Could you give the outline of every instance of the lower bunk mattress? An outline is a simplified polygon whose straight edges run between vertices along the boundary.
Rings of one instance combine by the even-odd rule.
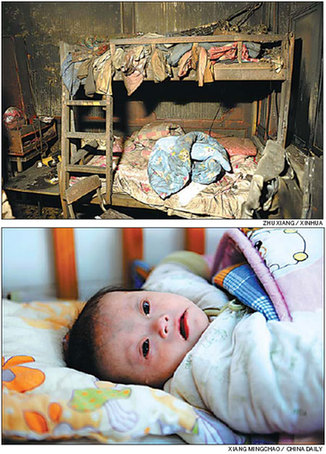
[[[114,137],[113,154],[113,168],[114,172],[113,187],[113,194],[120,194],[127,195],[151,208],[161,210],[171,215],[175,215],[186,218],[198,218],[209,217],[227,219],[236,219],[241,217],[241,209],[243,204],[247,199],[252,178],[257,168],[258,160],[257,149],[251,140],[247,138],[215,136],[220,144],[225,148],[228,154],[231,166],[231,171],[225,173],[213,183],[205,184],[190,181],[179,191],[164,199],[157,194],[151,185],[148,174],[148,163],[155,144],[159,139],[173,135],[180,135],[185,134],[177,124],[164,122],[158,124],[154,123],[148,124],[125,140],[121,137]],[[87,165],[105,167],[106,159],[103,151],[104,145],[100,143],[98,149],[99,154],[91,158]],[[71,186],[79,177],[72,176],[70,182]],[[102,187],[105,191],[105,182],[103,178]]]

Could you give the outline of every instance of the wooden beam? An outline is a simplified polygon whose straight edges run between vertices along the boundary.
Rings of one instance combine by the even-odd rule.
[[[123,45],[127,44],[131,45],[142,44],[175,44],[179,43],[208,42],[212,42],[216,43],[223,42],[245,41],[252,42],[276,42],[281,41],[286,38],[286,35],[269,35],[258,35],[240,34],[224,35],[191,36],[167,37],[159,37],[155,38],[151,37],[121,38],[114,38],[110,39],[110,43],[113,43],[117,45]]]
[[[131,278],[130,267],[132,263],[135,259],[143,259],[143,232],[141,228],[122,228],[123,248],[123,269],[124,283],[127,287],[131,285]]]
[[[76,268],[75,255],[74,232],[73,228],[53,228],[52,231],[53,234],[54,250],[55,267],[57,288],[57,298],[64,299],[74,300],[78,299],[78,288]]]
[[[204,254],[205,252],[205,229],[203,228],[189,228],[185,229],[185,249],[189,251],[195,252],[199,254]]]

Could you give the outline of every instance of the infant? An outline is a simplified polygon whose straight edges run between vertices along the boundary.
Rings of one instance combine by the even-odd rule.
[[[240,305],[234,305],[225,293],[208,282],[209,270],[202,257],[178,253],[162,262],[152,271],[141,290],[132,291],[106,288],[100,291],[87,302],[67,337],[64,357],[68,366],[93,375],[102,380],[128,384],[143,384],[161,388],[182,399],[195,407],[208,410],[233,429],[245,433],[264,433],[285,432],[293,434],[305,434],[323,430],[323,347],[322,313],[300,312],[293,314],[293,322],[281,322],[267,319],[260,313]]]
[[[176,294],[146,291],[127,291],[104,288],[92,297],[86,304],[70,332],[65,354],[67,365],[78,370],[96,375],[100,379],[123,383],[145,384],[155,387],[161,387],[173,374],[185,356],[197,342],[209,324],[208,316],[202,310],[187,298]]]
[[[89,299],[67,336],[65,344],[65,359],[68,366],[96,376],[100,379],[123,383],[146,384],[160,388],[172,375],[185,356],[197,342],[209,324],[208,318],[202,309],[206,309],[208,300],[212,301],[207,307],[219,305],[223,306],[228,300],[227,296],[221,291],[208,283],[210,269],[206,260],[201,255],[187,251],[178,251],[165,257],[152,272],[141,290],[127,290],[108,287],[102,289]],[[181,288],[172,284],[170,276],[175,284],[180,282]],[[205,301],[204,307],[200,302],[202,297]],[[158,285],[152,284],[153,279],[158,281]],[[165,275],[160,275],[161,269]],[[167,265],[167,274],[164,273]]]

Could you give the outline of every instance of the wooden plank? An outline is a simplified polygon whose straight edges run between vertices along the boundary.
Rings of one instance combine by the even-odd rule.
[[[66,200],[68,204],[70,204],[78,200],[85,195],[97,189],[101,186],[101,182],[98,175],[92,175],[92,176],[82,179],[77,182],[66,190]]]
[[[106,106],[106,101],[104,100],[68,100],[67,103],[68,106]]]
[[[69,100],[69,92],[62,79],[61,83],[62,91],[62,97],[61,101],[62,105],[61,126],[61,159],[62,157],[60,174],[61,180],[59,185],[60,187],[60,195],[61,203],[63,211],[64,218],[68,218],[68,207],[66,202],[64,196],[65,189],[69,187],[69,175],[65,168],[69,164],[70,144],[69,140],[67,138],[67,134],[69,130],[70,118],[70,109],[67,105],[67,101]],[[60,41],[60,62],[61,66],[68,52],[68,44]]]
[[[199,254],[204,254],[205,252],[205,229],[203,228],[189,228],[185,229],[185,249],[189,251],[195,252]]]
[[[106,169],[107,168],[98,166],[78,165],[68,165],[67,164],[66,169],[68,172],[96,174],[101,174],[105,175],[106,173]]]
[[[132,263],[135,259],[143,259],[143,232],[141,228],[122,228],[123,250],[123,269],[124,283],[127,287],[131,285],[130,267]]]
[[[54,251],[55,269],[57,288],[57,297],[61,299],[70,299],[74,300],[78,299],[78,288],[76,268],[75,255],[74,232],[72,228],[53,228],[52,231],[53,237]]]
[[[107,204],[111,204],[112,200],[113,171],[112,167],[113,147],[113,98],[112,94],[107,94],[106,97],[106,158],[106,188],[105,201]]]
[[[50,179],[53,175],[54,171],[53,169],[45,166],[38,168],[36,164],[24,170],[20,173],[13,177],[9,178],[7,182],[5,183],[4,188],[7,191],[14,191],[24,193],[30,193],[53,196],[59,196],[59,189],[58,184],[52,184],[46,181],[46,179]]]
[[[158,208],[143,203],[139,201],[138,201],[127,194],[123,193],[113,193],[112,198],[112,204],[113,206],[117,206],[133,208],[150,209],[155,210]]]
[[[214,65],[214,76],[215,80],[235,81],[240,80],[286,80],[286,70],[284,69],[277,73],[276,72],[270,63],[260,62],[243,62],[241,63],[234,63],[230,64],[218,63]],[[171,67],[173,76],[169,78],[169,82],[190,82],[197,81],[197,71],[191,71],[188,75],[181,78],[177,76],[178,68]],[[154,81],[154,77],[151,66],[149,63],[147,70],[145,81]],[[121,72],[117,71],[113,77],[113,81],[121,81],[123,80]]]
[[[236,81],[240,80],[244,81],[255,80],[286,80],[286,73],[283,69],[277,73],[271,65],[261,65],[253,63],[233,63],[228,65],[224,64],[214,64],[214,78],[217,82],[217,80]]]
[[[144,44],[169,44],[201,42],[232,42],[241,40],[251,42],[276,42],[281,41],[286,37],[283,35],[259,35],[237,34],[225,34],[220,35],[194,36],[165,37],[152,38],[148,37],[126,38],[114,39],[110,39],[110,43],[118,45],[131,44],[129,45]]]
[[[100,139],[105,140],[106,136],[106,134],[105,133],[93,132],[70,132],[66,134],[66,137],[69,139]]]
[[[284,48],[284,54],[288,56],[288,60],[287,64],[288,68],[287,73],[287,79],[282,85],[281,94],[280,109],[278,129],[277,140],[285,149],[286,145],[288,123],[288,119],[290,103],[291,89],[291,83],[293,67],[294,43],[294,35],[290,33],[289,41],[285,43]]]

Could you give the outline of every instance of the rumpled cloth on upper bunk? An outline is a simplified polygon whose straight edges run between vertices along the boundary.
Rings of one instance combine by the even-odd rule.
[[[153,151],[149,159],[148,168],[148,174],[150,183],[155,192],[163,199],[179,191],[184,187],[191,177],[192,181],[203,184],[209,184],[217,180],[223,169],[226,171],[231,171],[231,167],[228,154],[223,146],[216,140],[204,133],[196,131],[177,137],[176,136],[159,139],[154,146]]]
[[[64,61],[62,65],[61,71],[62,79],[68,90],[70,95],[73,96],[77,93],[81,83],[78,77],[78,71],[80,66],[80,62],[73,62],[71,53],[68,54]]]
[[[230,61],[235,60],[238,56],[238,42],[230,43],[223,46],[213,47],[208,50],[210,60],[217,62],[218,61]],[[256,59],[250,57],[248,49],[245,44],[242,44],[241,53],[241,61],[245,62],[254,61],[259,61]]]
[[[236,55],[237,43],[223,42],[213,42],[211,43],[200,43],[198,47],[203,48],[209,51],[209,57],[211,54],[215,57],[216,52],[220,52],[224,57],[225,60],[226,54],[230,58],[232,52],[232,59],[234,59]],[[190,51],[193,45],[192,43],[184,43],[173,46],[169,53],[167,59],[168,63],[172,66],[177,66],[181,58],[186,52]],[[261,48],[260,44],[252,42],[243,42],[242,52],[247,52],[246,59],[254,59],[258,57]],[[214,57],[213,60],[216,60]]]
[[[171,69],[167,62],[165,57],[164,52],[159,49],[152,47],[152,51],[151,62],[153,73],[154,82],[158,83],[164,81],[168,76],[172,77]]]
[[[120,68],[122,72],[123,80],[129,96],[140,86],[143,81],[146,74],[145,68],[147,64],[148,51],[145,46],[135,46],[124,52],[119,51],[118,56],[113,60],[115,69]]]

